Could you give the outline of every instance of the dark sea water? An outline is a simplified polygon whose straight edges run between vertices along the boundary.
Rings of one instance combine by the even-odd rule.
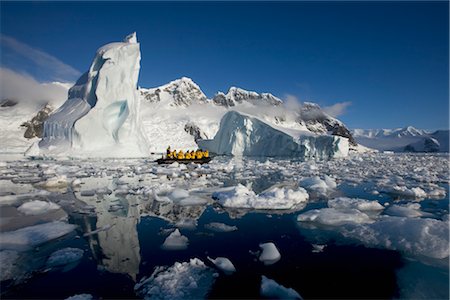
[[[144,194],[99,194],[84,197],[80,191],[72,188],[53,191],[47,199],[60,204],[68,214],[68,223],[79,225],[75,232],[21,253],[17,264],[25,270],[14,279],[1,281],[1,298],[6,299],[62,299],[78,294],[90,294],[96,298],[138,298],[133,287],[145,276],[150,276],[157,266],[171,266],[176,262],[184,262],[195,257],[201,259],[206,265],[215,268],[206,257],[228,257],[238,271],[232,275],[226,275],[220,272],[208,294],[208,298],[260,298],[261,276],[265,276],[286,287],[294,288],[303,298],[338,298],[342,299],[419,297],[448,298],[449,273],[445,263],[449,259],[430,263],[395,250],[390,250],[383,247],[371,247],[344,237],[338,231],[297,221],[297,215],[308,210],[326,207],[327,199],[318,197],[293,211],[256,211],[224,208],[212,201],[210,193],[215,187],[208,186],[192,192],[208,199],[208,204],[189,206],[179,206],[165,203],[161,204]],[[258,193],[273,185],[290,179],[282,169],[274,168],[266,172],[242,173],[231,172],[219,177],[224,186],[251,181],[253,190]],[[383,193],[375,195],[371,192],[372,182],[363,182],[356,185],[342,180],[334,196],[344,196],[378,201],[382,204],[393,200],[392,196]],[[85,254],[78,263],[60,268],[46,268],[45,261],[53,251],[67,247],[83,249]],[[163,250],[161,246],[171,230],[177,227],[190,241],[186,250]],[[282,257],[276,264],[266,266],[258,260],[259,243],[274,242]],[[433,218],[441,218],[448,213],[448,196],[443,199],[426,199],[421,201],[422,210],[433,214]],[[86,173],[79,177],[84,183],[81,189],[88,190],[94,187],[111,187],[111,183],[118,178],[113,173],[102,177]],[[239,229],[231,232],[214,232],[204,227],[212,221],[235,226]],[[127,180],[129,186],[146,186],[147,178],[131,175]],[[82,235],[113,224],[111,228],[86,236]],[[314,252],[313,244],[326,245],[322,252]],[[190,220],[191,226],[179,225],[180,220]],[[73,162],[53,163],[68,166],[79,164]],[[64,205],[64,200],[71,201],[71,209]],[[3,204],[2,209],[4,218],[8,207]],[[122,176],[127,176],[128,169],[120,171]],[[74,209],[88,204],[88,209]],[[130,165],[137,166],[140,162],[133,161]],[[153,183],[161,184],[155,176]],[[13,188],[7,183],[3,188]],[[70,168],[64,168],[65,172],[70,173]],[[83,164],[82,170],[89,169]],[[21,164],[15,161],[15,167]],[[396,203],[403,203],[401,198]]]

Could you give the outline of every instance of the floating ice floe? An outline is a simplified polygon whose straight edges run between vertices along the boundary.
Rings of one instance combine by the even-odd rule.
[[[407,217],[410,218],[426,216],[432,216],[432,214],[421,211],[421,205],[418,203],[407,203],[409,204],[401,205],[392,205],[388,207],[385,211],[385,214],[393,216]]]
[[[314,192],[322,196],[325,196],[332,192],[336,189],[337,185],[336,181],[331,177],[327,175],[324,175],[322,180],[319,176],[316,176],[303,179],[299,182],[299,186],[303,187],[307,190],[311,192]]]
[[[177,188],[170,192],[167,196],[168,198],[176,204],[178,205],[185,206],[189,206],[202,205],[207,203],[208,202],[206,199],[196,196],[194,196],[190,195],[189,191]]]
[[[60,206],[52,202],[42,201],[38,200],[34,200],[34,201],[27,202],[18,207],[18,210],[22,213],[26,215],[40,215],[48,212],[53,210],[57,210],[61,208]]]
[[[47,267],[56,267],[65,265],[77,262],[83,257],[84,253],[85,252],[81,249],[77,248],[73,248],[67,247],[69,248],[64,248],[56,251],[51,254],[46,263]]]
[[[279,261],[281,257],[281,256],[277,248],[274,243],[270,242],[268,243],[264,243],[259,245],[262,251],[258,259],[266,265],[271,265]]]
[[[297,221],[304,222],[312,222],[324,225],[333,226],[339,226],[345,224],[355,224],[370,223],[375,222],[368,215],[356,209],[344,209],[326,208],[321,209],[316,209],[305,212],[297,216]]]
[[[236,226],[232,226],[222,223],[216,222],[212,222],[205,225],[205,227],[206,229],[217,232],[230,232],[238,230],[238,227]]]
[[[400,186],[396,185],[392,187],[385,189],[385,193],[386,192],[394,196],[411,198],[415,198],[422,199],[427,197],[427,193],[422,189],[419,187],[415,187],[410,189],[405,186]]]
[[[326,246],[327,245],[312,244],[312,249],[313,247],[312,252],[315,253],[319,253],[323,252]]]
[[[61,175],[53,177],[52,177],[41,183],[39,185],[45,188],[62,188],[67,187],[68,183],[68,179],[67,179],[66,175]]]
[[[145,299],[205,299],[213,284],[217,275],[212,269],[204,264],[201,260],[195,258],[187,262],[180,263],[176,262],[172,267],[157,267],[153,273],[149,278],[143,278],[134,288],[137,295]]]
[[[50,195],[50,192],[42,190],[39,190],[35,192],[21,194],[13,195],[6,195],[0,196],[0,205],[12,205],[24,200],[37,197],[44,197]]]
[[[221,189],[213,193],[212,197],[218,201],[224,207],[242,208],[265,209],[263,210],[278,209],[291,209],[302,203],[304,203],[309,199],[309,195],[302,187],[295,190],[283,187],[276,187],[257,195],[251,190],[240,184],[239,185]]]
[[[422,256],[441,259],[449,257],[449,229],[448,222],[427,218],[410,218],[390,216],[381,216],[375,223],[358,226],[351,228],[344,228],[342,232],[344,236],[354,239],[356,239],[369,246],[378,247],[401,251],[416,256]]]
[[[227,258],[223,257],[218,257],[215,259],[208,257],[208,261],[209,259],[218,269],[222,271],[226,274],[229,275],[235,272],[237,271],[231,261]]]
[[[260,292],[261,296],[265,298],[276,299],[303,299],[298,292],[291,288],[287,288],[279,284],[275,281],[271,279],[270,279],[263,275],[262,278]]]
[[[166,239],[161,247],[166,250],[183,250],[187,248],[189,242],[187,237],[182,235],[178,229],[177,229],[169,235]]]
[[[30,249],[43,243],[63,236],[73,231],[78,226],[58,221],[57,221],[47,223],[31,226],[8,232],[0,233],[0,250],[4,249],[21,251]]]
[[[90,294],[76,294],[78,295],[71,296],[65,299],[66,300],[92,300],[94,299],[92,295]]]
[[[328,201],[328,205],[330,208],[341,209],[353,209],[351,208],[357,209],[361,211],[376,211],[383,210],[384,208],[378,201],[372,200],[368,200],[356,198],[352,198],[340,197]]]

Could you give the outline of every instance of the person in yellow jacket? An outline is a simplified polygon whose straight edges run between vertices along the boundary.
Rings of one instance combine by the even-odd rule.
[[[185,157],[185,159],[191,159],[191,155],[190,151],[187,151]]]
[[[185,156],[183,151],[181,150],[178,152],[177,159],[182,160],[180,159],[185,159]]]
[[[210,151],[206,150],[203,152],[203,156],[206,158],[210,157],[209,156],[209,152]]]
[[[196,159],[195,154],[196,153],[192,150],[190,151],[191,159],[192,160]]]
[[[198,159],[202,159],[203,158],[203,154],[202,151],[198,150],[196,152],[196,158]]]
[[[174,152],[169,152],[166,157],[168,159],[173,159],[174,158],[173,153]]]

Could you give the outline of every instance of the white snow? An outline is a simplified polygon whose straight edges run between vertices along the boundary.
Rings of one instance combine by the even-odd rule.
[[[83,256],[85,252],[81,249],[67,247],[69,248],[64,248],[56,251],[52,253],[50,257],[48,259],[46,265],[49,267],[55,267],[65,265],[79,261]]]
[[[265,210],[270,209],[291,209],[298,205],[306,202],[309,197],[308,193],[302,188],[295,189],[295,190],[283,187],[275,187],[268,190],[257,195],[251,190],[240,184],[239,185],[221,189],[213,193],[212,197],[218,201],[223,207],[245,208],[249,208]]]
[[[291,288],[287,288],[279,284],[275,281],[271,279],[270,279],[263,275],[262,277],[261,284],[260,293],[262,297],[273,299],[302,299],[298,292]]]
[[[183,250],[187,248],[189,243],[188,238],[182,235],[178,229],[177,229],[169,235],[166,239],[161,247],[166,250]]]
[[[56,210],[60,209],[60,206],[52,202],[42,201],[38,200],[34,200],[34,201],[27,202],[18,207],[18,210],[22,213],[26,215],[38,215],[46,213],[52,210]]]
[[[55,222],[51,222],[27,227],[12,231],[0,233],[0,249],[23,251],[39,245],[46,242],[63,236],[73,231],[76,227],[76,225],[64,223],[65,222],[56,221]]]
[[[176,262],[172,267],[157,267],[153,273],[149,278],[143,278],[139,283],[135,285],[135,290],[137,295],[145,299],[205,299],[215,280],[216,274],[213,270],[205,265],[201,260],[195,258],[187,262],[180,263]]]
[[[238,230],[238,227],[236,226],[232,226],[222,223],[216,222],[212,222],[205,225],[205,227],[206,229],[217,232],[230,232]]]
[[[265,264],[266,265],[271,265],[275,263],[281,259],[281,256],[277,248],[274,243],[270,242],[266,243],[264,243],[259,245],[260,249],[261,248],[262,252],[259,257],[259,260]]]
[[[208,261],[209,259],[215,266],[226,274],[229,275],[237,271],[236,270],[236,269],[232,263],[228,258],[224,257],[218,257],[215,259],[208,257]]]

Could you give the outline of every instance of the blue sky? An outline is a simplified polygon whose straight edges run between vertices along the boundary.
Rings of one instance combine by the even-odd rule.
[[[340,117],[350,128],[389,128],[410,125],[426,129],[448,128],[449,97],[449,29],[448,2],[337,2],[76,2],[1,2],[1,65],[17,72],[29,74],[39,81],[58,80],[75,80],[79,73],[87,70],[97,48],[106,43],[120,40],[130,32],[137,31],[142,53],[140,86],[153,87],[183,76],[191,77],[210,98],[218,91],[226,91],[232,85],[259,92],[270,92],[281,98],[291,95],[302,101],[314,101],[325,107],[344,102]]]

